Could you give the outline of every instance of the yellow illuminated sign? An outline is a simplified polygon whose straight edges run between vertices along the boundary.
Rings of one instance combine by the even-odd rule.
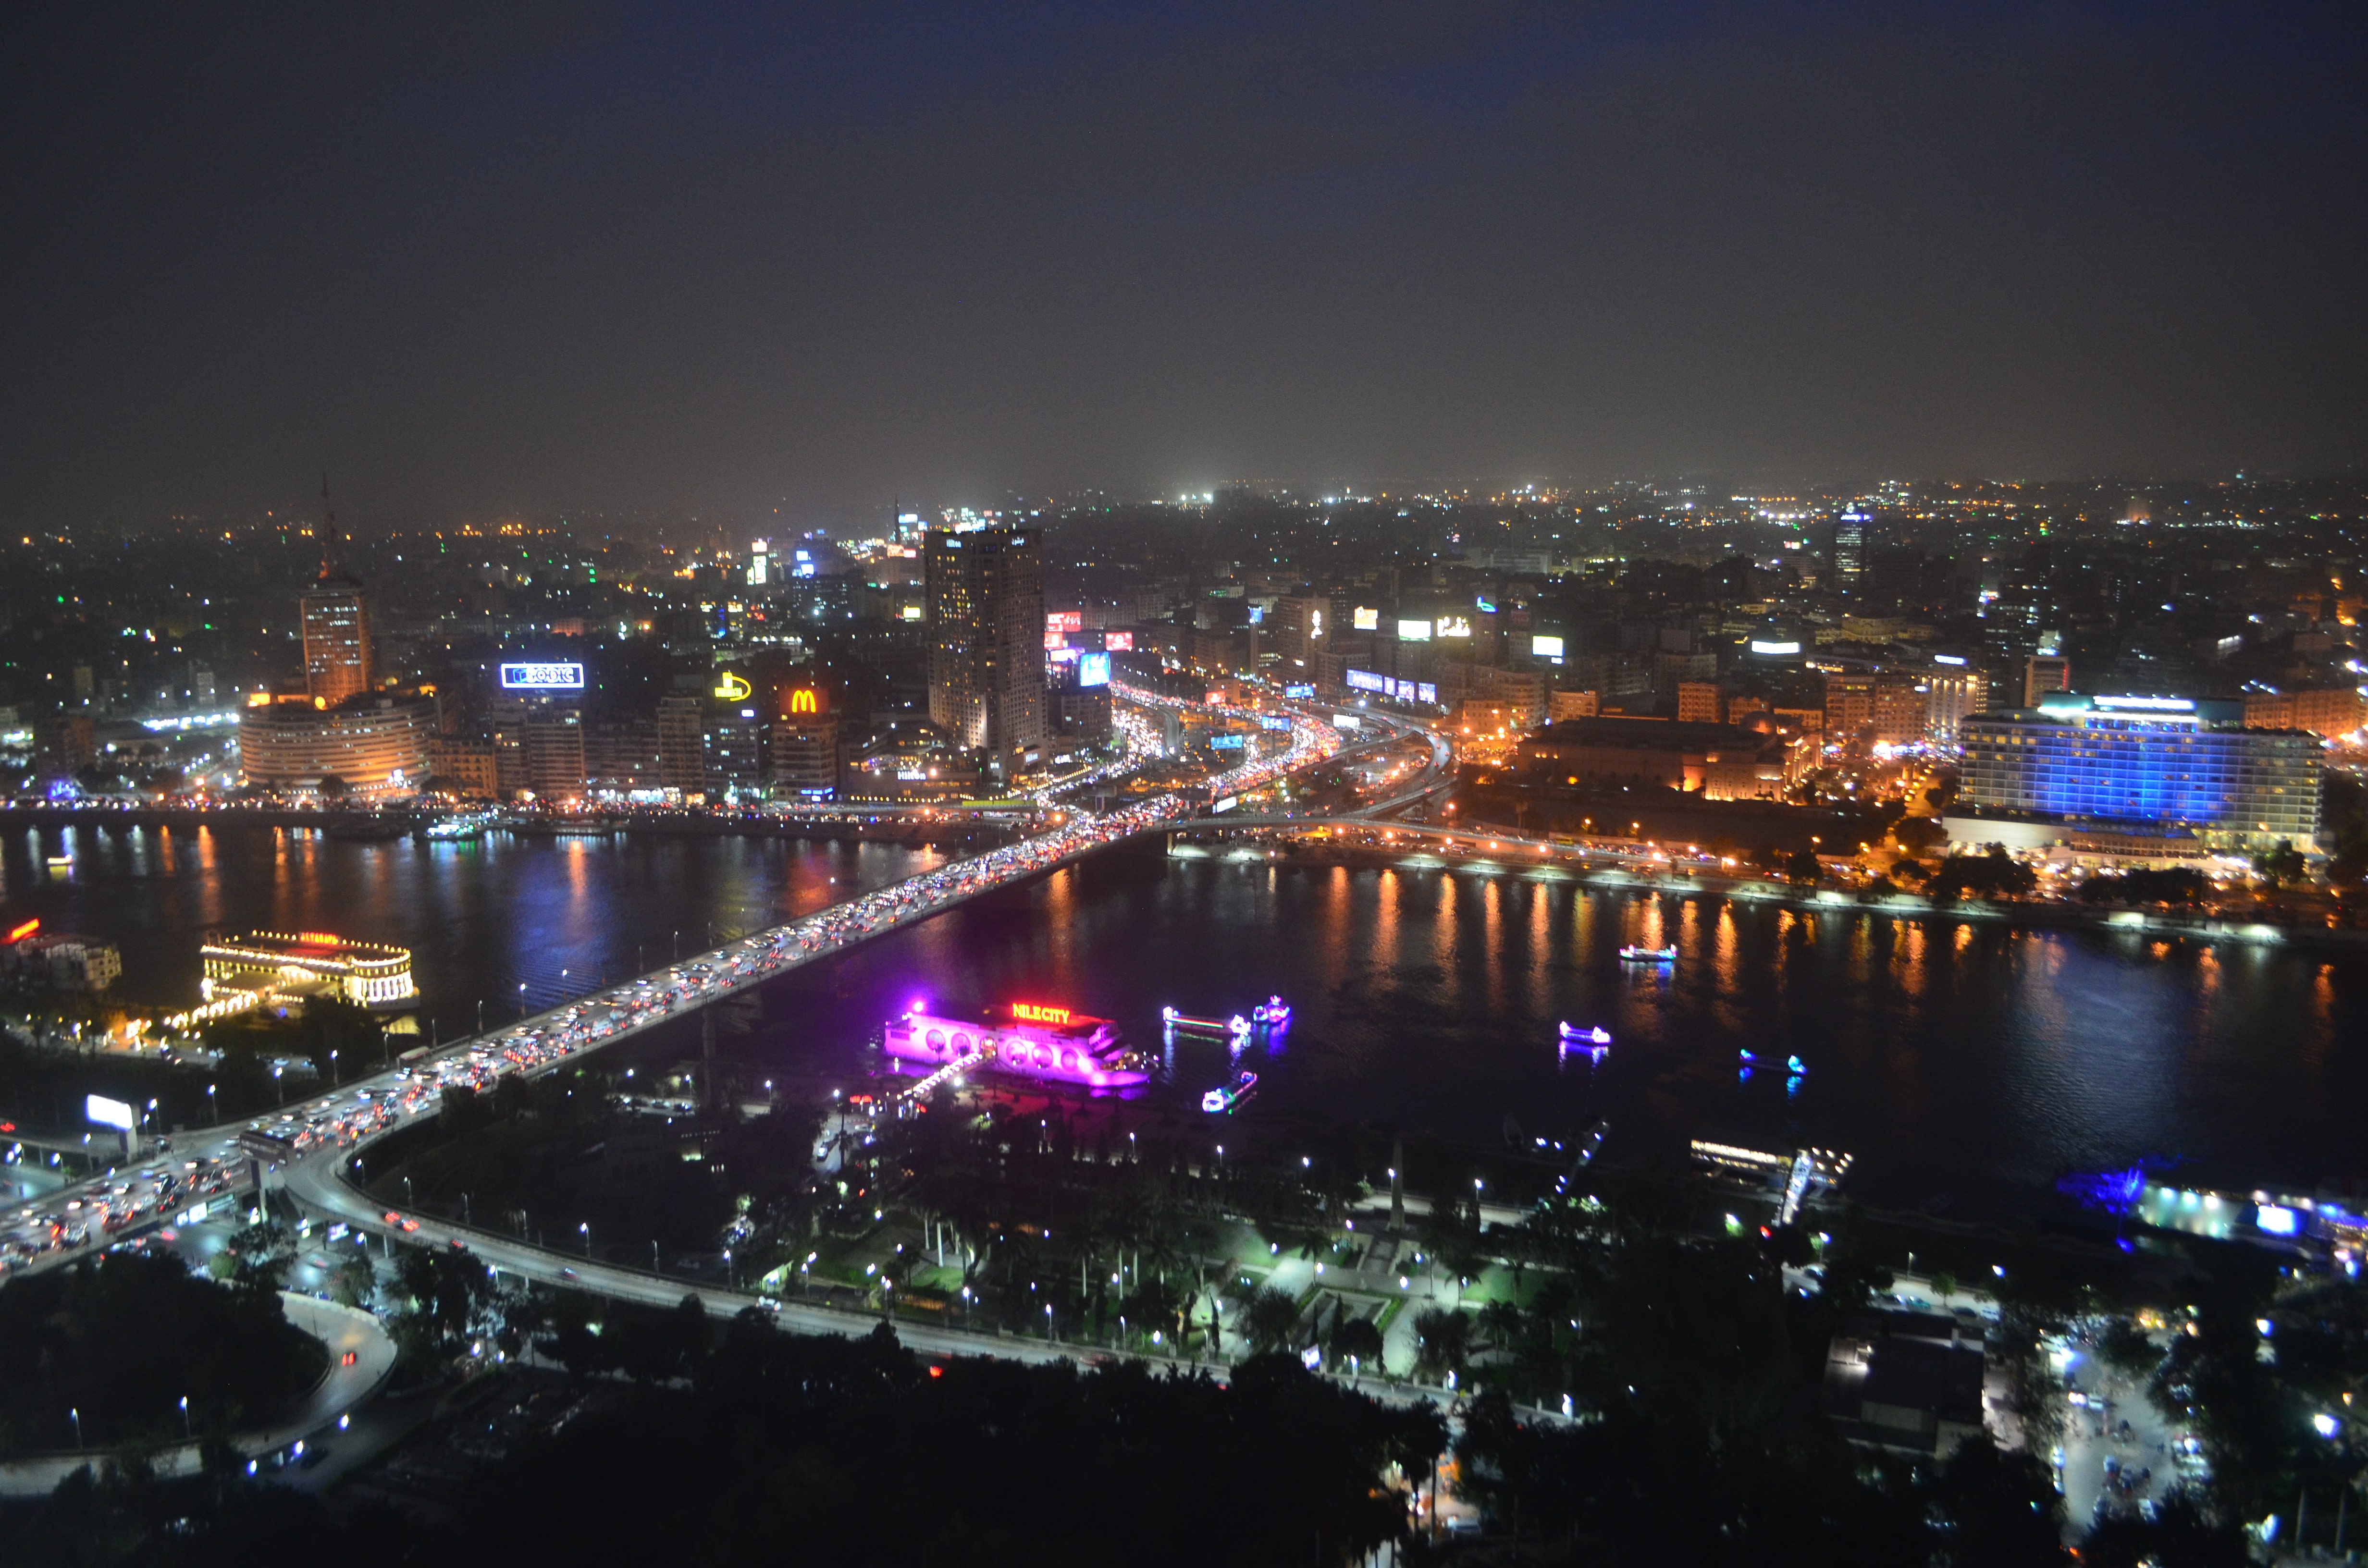
[[[722,672],[713,691],[714,697],[726,701],[737,701],[746,699],[752,693],[753,687],[744,677],[730,672]]]
[[[789,713],[819,713],[817,695],[812,689],[798,689],[791,694],[788,708]]]

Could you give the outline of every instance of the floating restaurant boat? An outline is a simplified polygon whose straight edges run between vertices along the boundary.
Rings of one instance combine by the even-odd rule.
[[[1063,1006],[1014,1002],[1002,1018],[962,1019],[935,1015],[918,1005],[888,1023],[882,1037],[882,1050],[904,1069],[917,1067],[926,1074],[968,1060],[996,1075],[1100,1090],[1133,1088],[1145,1084],[1149,1077],[1121,1040],[1112,1021],[1083,1015]]]
[[[1243,1072],[1231,1085],[1210,1089],[1201,1096],[1201,1107],[1203,1111],[1213,1114],[1228,1113],[1253,1093],[1258,1081],[1257,1074]]]
[[[1631,945],[1622,947],[1619,951],[1619,957],[1625,961],[1663,963],[1675,961],[1678,952],[1674,946],[1658,949],[1649,949]]]
[[[1788,1074],[1796,1077],[1805,1074],[1805,1063],[1794,1053],[1785,1058],[1785,1069]],[[1738,1057],[1747,1069],[1760,1064],[1761,1059],[1758,1054],[1748,1049],[1738,1050]]]

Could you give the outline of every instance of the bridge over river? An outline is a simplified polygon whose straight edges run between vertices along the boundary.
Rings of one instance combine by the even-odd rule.
[[[933,917],[970,899],[1032,879],[1099,849],[1189,821],[1201,807],[1184,795],[1171,792],[1103,814],[1067,814],[1044,832],[867,893],[628,982],[586,994],[506,1027],[432,1051],[410,1052],[393,1069],[344,1084],[278,1115],[176,1134],[173,1154],[92,1176],[24,1206],[0,1226],[0,1278],[51,1268],[165,1224],[203,1201],[250,1188],[256,1176],[277,1170],[300,1202],[365,1229],[407,1236],[416,1219],[390,1222],[347,1183],[346,1171],[367,1146],[438,1110],[445,1087],[484,1088],[512,1074],[537,1074],[812,963]],[[1288,747],[1211,778],[1210,792],[1249,790],[1338,751],[1343,739],[1324,722],[1299,716]],[[191,1159],[227,1174],[196,1186],[181,1176]]]

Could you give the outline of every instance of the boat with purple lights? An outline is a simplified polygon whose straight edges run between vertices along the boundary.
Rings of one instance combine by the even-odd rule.
[[[983,1021],[939,1016],[918,1004],[887,1023],[882,1047],[898,1071],[928,1074],[966,1062],[996,1076],[1101,1091],[1123,1090],[1143,1086],[1150,1076],[1121,1039],[1112,1020],[1089,1017],[1063,1006],[1024,1002],[1010,1004],[1000,1017],[990,1012]]]

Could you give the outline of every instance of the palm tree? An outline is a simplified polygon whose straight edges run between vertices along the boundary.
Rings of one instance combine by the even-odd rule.
[[[1256,1290],[1246,1301],[1240,1319],[1240,1326],[1256,1348],[1263,1352],[1281,1348],[1291,1340],[1301,1315],[1296,1299],[1269,1285]]]
[[[1415,1323],[1417,1339],[1417,1366],[1434,1374],[1461,1373],[1468,1362],[1473,1319],[1455,1309],[1428,1308],[1419,1312]]]
[[[1509,1301],[1501,1300],[1489,1302],[1481,1309],[1478,1317],[1478,1326],[1497,1347],[1508,1350],[1513,1348],[1523,1335],[1527,1326],[1526,1317],[1520,1309]]]

